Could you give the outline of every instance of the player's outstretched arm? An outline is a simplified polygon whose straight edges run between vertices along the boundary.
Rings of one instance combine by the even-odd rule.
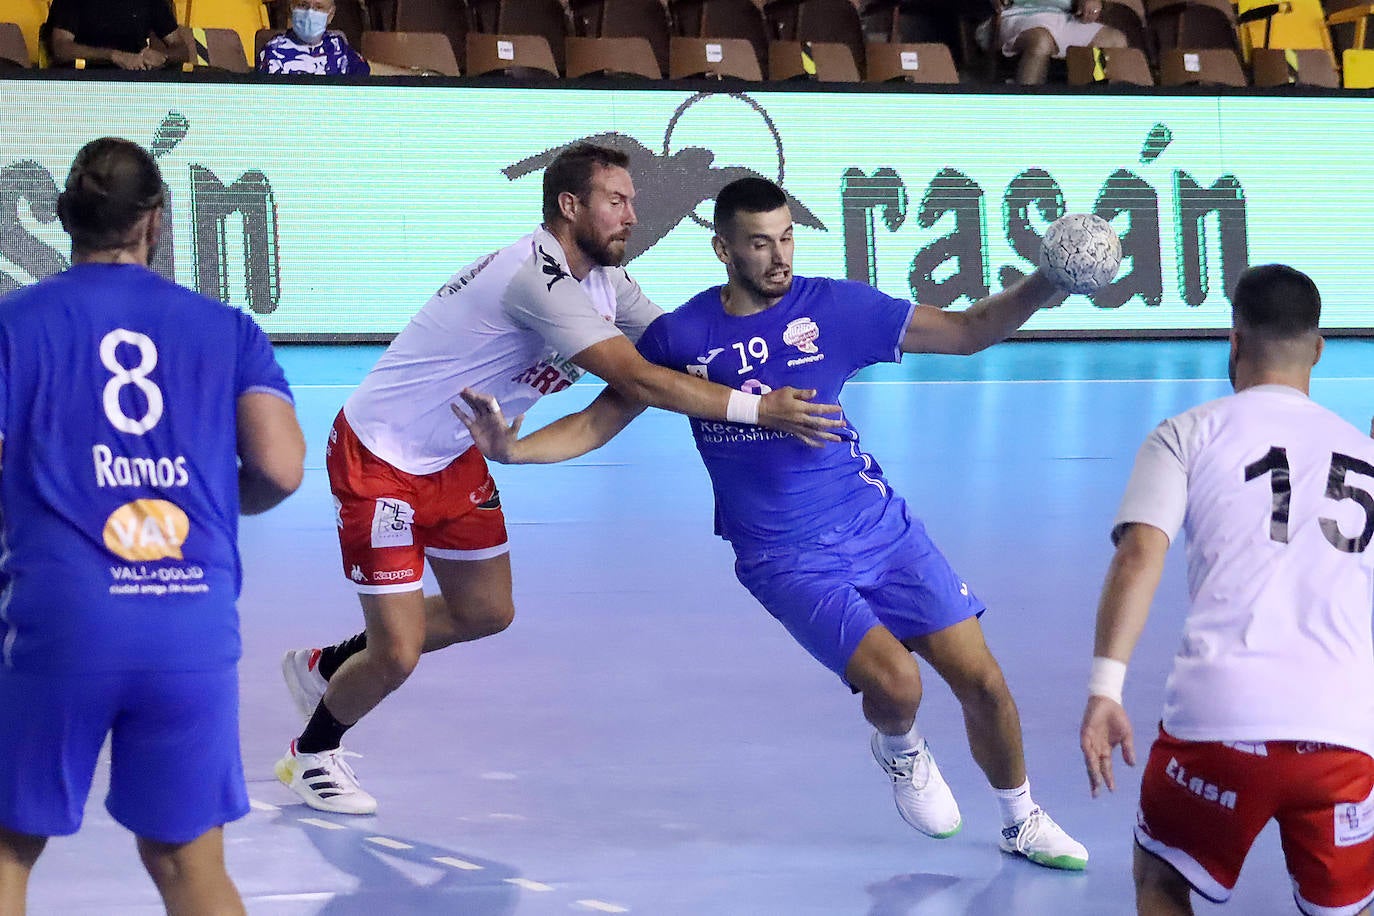
[[[815,391],[785,387],[773,391],[754,402],[754,397],[682,372],[671,370],[648,362],[627,338],[620,335],[588,347],[571,358],[573,362],[596,375],[627,397],[640,403],[704,419],[750,422],[796,436],[811,446],[840,439],[829,430],[844,423],[827,415],[841,413],[839,405],[814,403]],[[741,418],[729,410],[733,395],[735,402],[757,403],[757,417]]]
[[[1062,302],[1067,294],[1057,286],[1042,271],[1038,270],[1002,290],[980,300],[965,310],[952,312],[933,307],[918,305],[914,310],[902,340],[901,348],[904,353],[934,353],[964,355],[976,353],[1004,339],[1028,320],[1039,309]]]
[[[1152,599],[1159,582],[1169,544],[1168,534],[1152,525],[1136,523],[1125,526],[1108,570],[1097,612],[1093,670],[1089,686],[1090,695],[1081,725],[1080,742],[1092,794],[1095,798],[1104,784],[1109,791],[1116,789],[1112,768],[1112,751],[1119,744],[1125,763],[1135,766],[1135,756],[1131,723],[1121,703],[1121,692],[1126,666],[1147,620]]]
[[[540,464],[555,463],[583,455],[607,443],[645,409],[645,405],[630,400],[608,386],[592,403],[582,410],[564,417],[522,438],[518,434],[524,417],[508,423],[496,398],[465,388],[460,395],[467,409],[451,403],[452,411],[464,425],[485,457],[502,464]]]
[[[237,403],[237,450],[241,463],[239,475],[240,511],[244,515],[258,514],[275,506],[296,490],[302,482],[305,441],[293,405],[277,395],[261,392],[250,392],[239,396]]]

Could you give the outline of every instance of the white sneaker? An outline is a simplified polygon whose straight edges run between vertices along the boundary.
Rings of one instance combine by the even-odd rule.
[[[1086,848],[1071,837],[1040,807],[1036,807],[1027,818],[1015,825],[1002,829],[999,845],[1003,852],[1022,855],[1031,861],[1046,867],[1070,870],[1084,870],[1089,857]]]
[[[287,651],[282,660],[281,667],[284,680],[293,701],[304,719],[309,720],[324,695],[328,683],[317,669],[322,651],[316,648]]]
[[[891,779],[896,806],[903,819],[911,826],[929,836],[940,839],[951,837],[958,833],[962,825],[961,814],[951,791],[941,774],[925,741],[921,741],[921,747],[912,754],[892,756],[883,751],[880,744],[880,735],[875,732],[871,741],[871,749],[874,757]]]
[[[362,756],[340,748],[315,754],[298,752],[294,738],[290,745],[288,754],[276,763],[274,769],[276,777],[303,799],[308,806],[317,810],[334,813],[364,815],[375,813],[377,806],[377,800],[361,788],[354,773],[344,757]]]

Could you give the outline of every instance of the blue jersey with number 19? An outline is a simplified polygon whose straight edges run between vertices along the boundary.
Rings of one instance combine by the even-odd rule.
[[[0,663],[14,670],[51,673],[214,669],[236,661],[240,653],[236,600],[239,588],[236,408],[240,394],[267,391],[291,400],[290,390],[266,337],[248,315],[171,283],[142,266],[87,263],[0,299],[0,435],[4,435],[0,486],[4,547],[0,563]]]
[[[719,287],[710,288],[648,326],[638,348],[648,361],[748,392],[762,394],[783,386],[817,390],[817,402],[838,404],[841,387],[858,369],[880,362],[901,360],[900,343],[914,306],[858,282],[796,277],[789,293],[769,309],[744,317],[725,313]],[[712,481],[716,502],[716,532],[740,550],[803,542],[843,524],[864,508],[889,497],[890,489],[875,459],[860,448],[858,433],[845,417],[845,425],[834,430],[843,440],[815,449],[789,435],[754,426],[692,418],[693,436]]]

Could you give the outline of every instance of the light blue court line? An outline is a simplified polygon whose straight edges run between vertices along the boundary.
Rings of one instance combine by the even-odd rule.
[[[984,385],[1115,384],[1166,384],[1217,383],[1229,381],[1223,377],[1210,378],[1151,378],[1129,379],[962,379],[940,380],[889,380],[851,381],[846,383],[845,387],[887,386],[892,387],[916,386]],[[292,390],[352,390],[358,385],[336,384],[294,384]],[[1374,377],[1313,376],[1312,381],[1316,383],[1341,382],[1374,382]],[[601,387],[598,383],[583,383],[583,385]]]

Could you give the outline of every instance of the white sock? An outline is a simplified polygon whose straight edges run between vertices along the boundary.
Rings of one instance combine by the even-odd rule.
[[[1026,819],[1036,807],[1031,795],[1028,778],[1021,786],[1009,789],[992,788],[998,801],[1004,826],[1010,827]]]
[[[879,747],[887,756],[894,757],[908,755],[920,749],[923,744],[923,740],[914,721],[911,727],[904,735],[888,735],[879,733]]]

